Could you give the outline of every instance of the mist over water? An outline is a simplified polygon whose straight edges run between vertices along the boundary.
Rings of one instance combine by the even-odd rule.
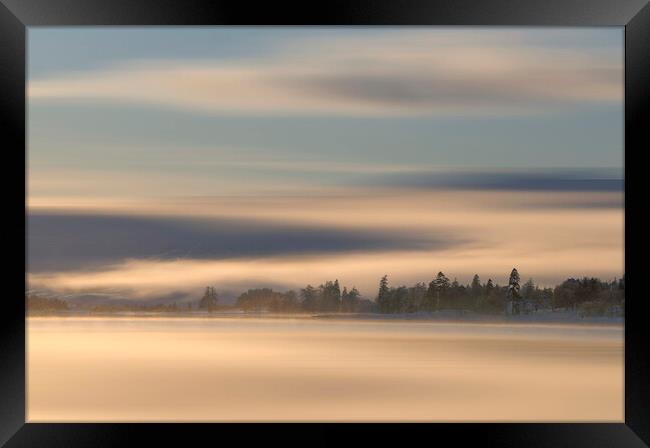
[[[47,421],[405,421],[623,421],[623,326],[485,324],[397,321],[323,320],[304,318],[160,318],[146,317],[110,318],[29,318],[27,324],[27,421]]]

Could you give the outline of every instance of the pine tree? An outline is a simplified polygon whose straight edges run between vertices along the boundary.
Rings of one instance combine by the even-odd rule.
[[[486,297],[490,297],[491,296],[493,292],[495,287],[494,286],[492,279],[488,279],[488,281],[486,285]]]
[[[321,297],[319,309],[322,311],[339,311],[341,302],[340,289],[338,280],[333,281],[326,281],[325,284],[321,284],[319,288]]]
[[[349,311],[349,294],[347,290],[347,287],[344,286],[343,290],[341,294],[341,311],[345,311],[343,312]]]
[[[434,280],[430,281],[427,290],[425,294],[425,299],[424,308],[428,311],[432,311],[436,309],[437,305],[437,293]]]
[[[434,280],[432,281],[436,299],[436,309],[440,309],[440,304],[445,302],[450,286],[450,282],[449,278],[445,276],[444,272],[439,272]]]
[[[476,297],[480,296],[482,291],[482,287],[479,275],[475,274],[472,280],[471,286],[470,287],[473,295]]]
[[[208,286],[202,298],[199,303],[199,309],[206,309],[210,312],[217,308],[218,300],[218,296],[213,287]]]
[[[338,279],[335,279],[334,285],[333,287],[332,294],[333,308],[340,311],[342,301],[341,298],[341,292],[339,283]]]
[[[533,298],[534,293],[535,289],[535,285],[533,280],[531,277],[523,286],[522,294],[523,298],[527,299],[528,300],[532,300]]]
[[[510,275],[508,287],[507,291],[507,295],[508,299],[512,302],[512,314],[520,314],[520,301],[521,297],[520,292],[520,277],[518,272],[516,268],[513,268]]]
[[[357,311],[358,306],[360,298],[360,294],[356,287],[353,286],[348,295],[349,311],[353,311],[351,312]]]
[[[304,289],[301,289],[300,294],[302,301],[302,305],[305,310],[310,311],[314,311],[318,309],[319,295],[317,289],[311,285],[307,285]]]
[[[445,290],[449,288],[450,286],[450,282],[449,278],[445,276],[444,272],[439,272],[434,280],[435,287],[439,290]]]
[[[480,300],[480,307],[487,310],[491,312],[499,308],[497,296],[495,292],[497,288],[493,283],[492,279],[488,279],[488,280],[483,289],[484,289],[482,297]]]
[[[390,290],[388,286],[388,276],[384,275],[380,281],[379,289],[377,299],[377,304],[380,312],[389,312]]]

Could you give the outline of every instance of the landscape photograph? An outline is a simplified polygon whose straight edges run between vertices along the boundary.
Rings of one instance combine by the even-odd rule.
[[[31,27],[27,36],[26,271],[26,405],[28,422],[624,422],[624,32],[622,27],[207,27]]]

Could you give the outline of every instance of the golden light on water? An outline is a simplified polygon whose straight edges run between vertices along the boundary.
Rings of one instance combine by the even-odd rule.
[[[503,325],[418,322],[322,320],[301,318],[255,319],[245,318],[29,318],[27,339],[28,371],[27,408],[28,421],[464,421],[623,421],[623,332],[621,326]]]

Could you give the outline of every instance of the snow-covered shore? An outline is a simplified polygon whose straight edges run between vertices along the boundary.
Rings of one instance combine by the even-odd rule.
[[[461,312],[454,310],[448,311],[388,314],[374,313],[365,313],[345,314],[335,313],[314,315],[317,318],[391,320],[445,321],[450,322],[475,322],[504,323],[547,323],[570,324],[581,324],[620,325],[624,324],[624,316],[582,316],[576,311],[554,311],[546,310],[528,314],[516,315],[498,315],[480,314],[472,312]]]

